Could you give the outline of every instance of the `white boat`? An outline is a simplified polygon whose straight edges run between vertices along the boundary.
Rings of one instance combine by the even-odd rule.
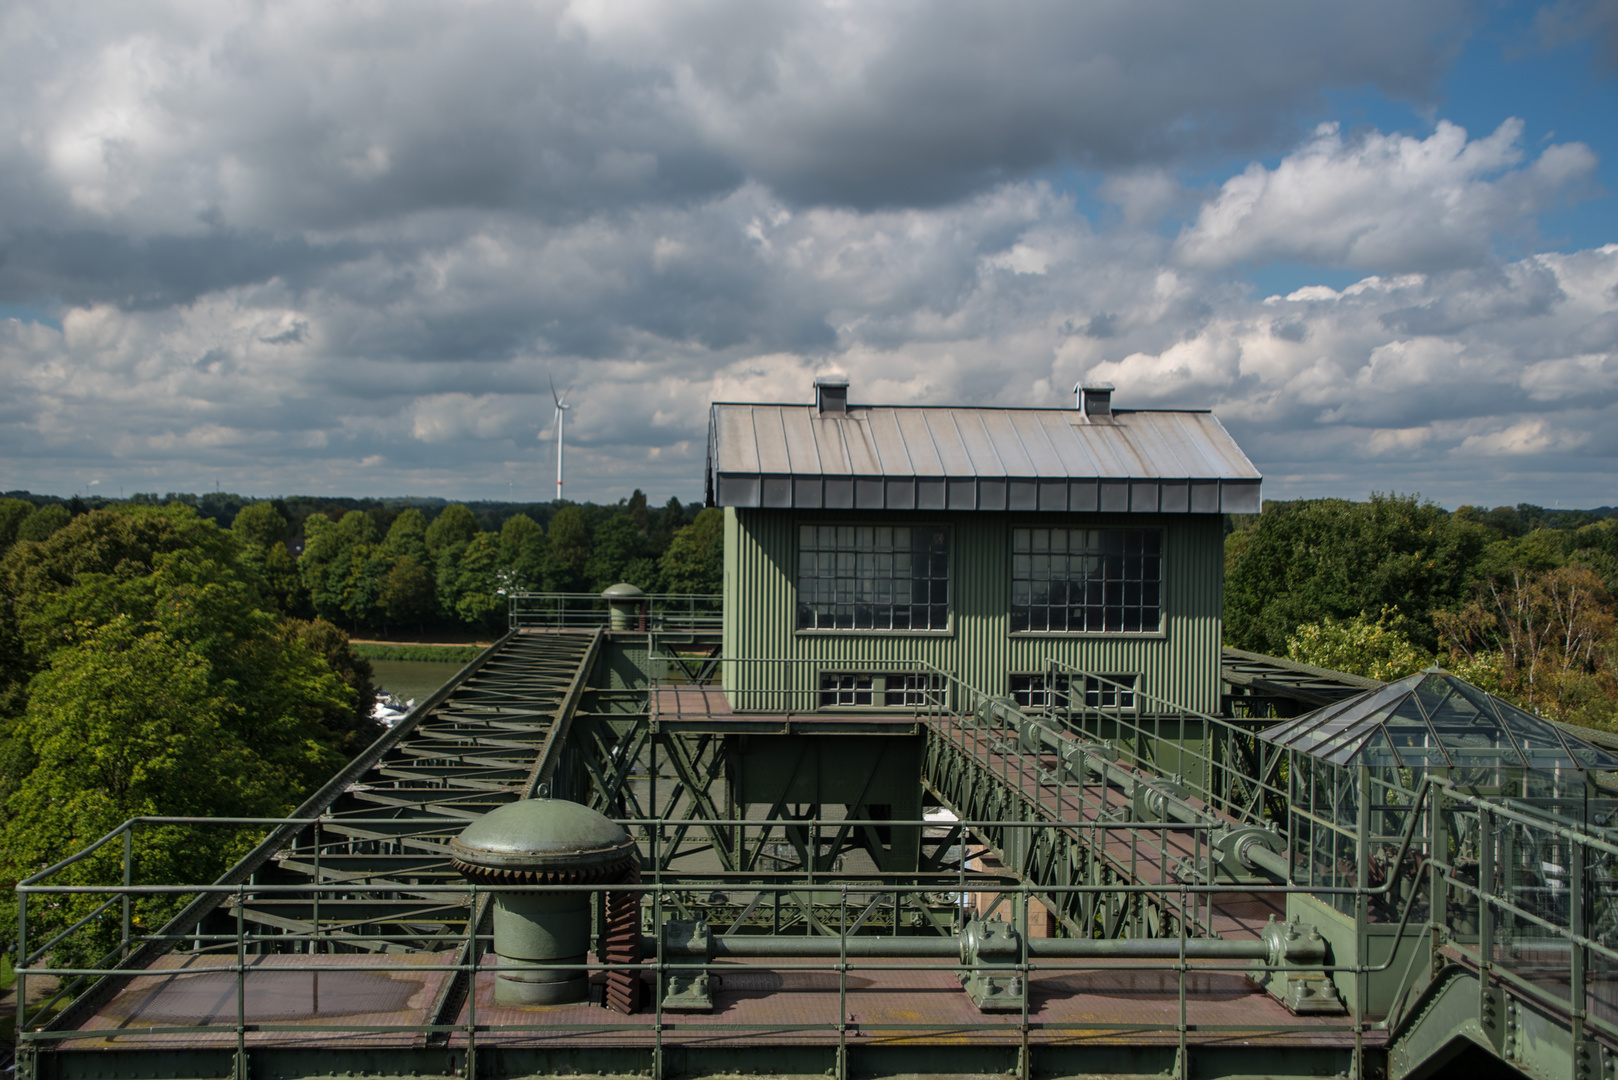
[[[408,715],[415,705],[415,698],[403,702],[397,695],[382,693],[377,696],[372,715],[373,719],[384,726],[390,728]]]

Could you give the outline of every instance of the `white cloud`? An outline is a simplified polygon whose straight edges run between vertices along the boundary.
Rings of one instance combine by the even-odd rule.
[[[1588,179],[1594,172],[1595,156],[1582,144],[1551,145],[1526,168],[1520,168],[1522,122],[1511,118],[1486,138],[1468,141],[1465,130],[1442,120],[1428,139],[1373,133],[1345,142],[1336,123],[1322,124],[1309,142],[1270,170],[1257,163],[1224,183],[1217,197],[1205,204],[1175,245],[1178,258],[1190,266],[1211,267],[1277,259],[1337,267],[1389,270],[1429,270],[1471,265],[1487,258],[1496,233],[1520,229],[1531,214],[1556,201],[1574,184]]]
[[[221,473],[245,490],[413,491],[454,495],[550,494],[549,377],[573,390],[568,485],[582,497],[699,490],[707,406],[714,398],[807,400],[814,373],[846,371],[856,400],[1069,405],[1072,383],[1093,372],[1119,383],[1119,405],[1215,405],[1284,492],[1312,475],[1389,488],[1389,467],[1442,470],[1481,486],[1515,483],[1516,469],[1610,468],[1618,310],[1618,248],[1503,259],[1491,252],[1500,234],[1531,250],[1533,215],[1585,183],[1591,157],[1575,144],[1524,154],[1512,124],[1478,140],[1444,123],[1430,136],[1297,134],[1326,89],[1358,86],[1424,102],[1452,53],[1462,1],[1198,5],[1023,2],[989,11],[935,0],[891,4],[498,0],[450,6],[199,3],[49,5],[19,0],[0,19],[0,303],[48,309],[61,325],[0,321],[0,466],[20,487],[59,488],[91,474],[129,489],[204,487]],[[1258,300],[1231,266],[1268,258],[1358,268],[1357,284],[1297,282]],[[1281,152],[1199,197],[1181,178],[1222,162]],[[1487,466],[1461,460],[1471,438]]]

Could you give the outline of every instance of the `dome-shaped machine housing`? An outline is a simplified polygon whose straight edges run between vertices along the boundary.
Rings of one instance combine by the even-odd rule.
[[[620,825],[588,807],[563,799],[529,799],[505,805],[482,816],[450,842],[453,867],[467,878],[480,884],[496,885],[609,883],[620,881],[638,857],[635,841]]]

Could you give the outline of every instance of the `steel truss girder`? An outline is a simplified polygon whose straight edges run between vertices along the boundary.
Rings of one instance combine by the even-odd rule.
[[[1041,822],[1041,828],[990,826],[972,830],[998,857],[1007,871],[1037,886],[1104,886],[1133,884],[1126,868],[1115,865],[1080,823],[1059,823],[1013,788],[985,761],[973,756],[934,729],[929,729],[924,758],[923,785],[964,821]],[[1045,893],[1040,900],[1077,936],[1099,936],[1107,938],[1171,936],[1177,934],[1180,916],[1170,902],[1148,902],[1140,892]]]

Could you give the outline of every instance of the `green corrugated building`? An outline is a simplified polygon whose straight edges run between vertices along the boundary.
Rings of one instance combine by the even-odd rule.
[[[1114,410],[1109,387],[1078,387],[1073,410],[851,405],[845,378],[820,378],[812,405],[717,403],[710,412],[707,501],[726,510],[724,647],[727,686],[736,692],[794,689],[795,700],[745,702],[752,707],[875,708],[916,704],[917,663],[928,663],[991,695],[1036,698],[1053,659],[1184,707],[1214,714],[1219,706],[1224,513],[1259,511],[1260,475],[1211,411]],[[1098,684],[1085,688],[1094,705],[1139,707],[1127,689]]]

